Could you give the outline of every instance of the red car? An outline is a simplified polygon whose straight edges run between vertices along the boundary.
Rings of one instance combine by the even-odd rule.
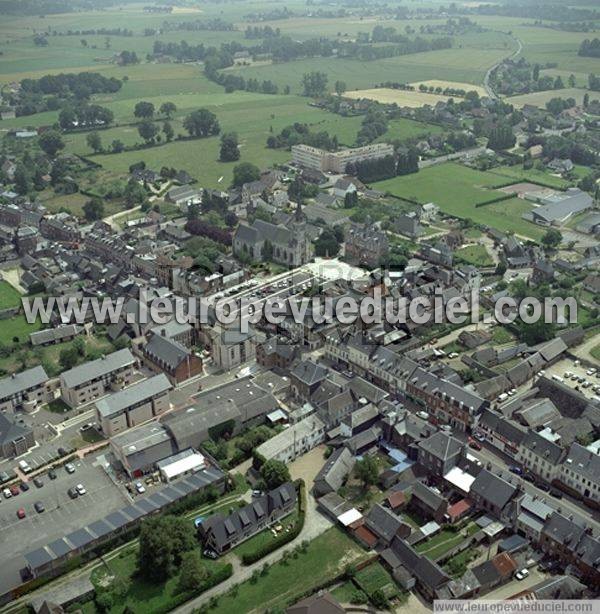
[[[26,517],[26,514],[24,508],[19,508],[17,512],[17,515],[19,519],[22,519]]]
[[[474,439],[470,437],[468,439],[468,446],[478,451],[482,449],[481,445]]]
[[[14,485],[10,487],[11,494],[14,496],[16,496],[20,494],[20,490],[18,486]]]

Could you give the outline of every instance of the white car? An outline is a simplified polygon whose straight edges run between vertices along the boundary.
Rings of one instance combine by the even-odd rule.
[[[597,370],[597,369],[593,367],[589,369],[588,369],[586,373],[589,376],[595,374]]]
[[[9,488],[4,488],[3,490],[3,494],[6,499],[11,498],[12,496],[12,494]]]
[[[515,574],[515,578],[520,581],[528,577],[529,573],[528,569],[524,568],[520,570],[518,570]]]
[[[144,486],[141,482],[137,482],[135,483],[135,487],[136,491],[140,494],[143,494],[146,490]]]
[[[448,358],[453,359],[457,358],[458,357],[458,353],[456,352],[451,352],[448,356]]]
[[[77,492],[80,496],[85,495],[87,491],[86,491],[85,487],[81,484],[77,484],[75,488],[76,488]]]

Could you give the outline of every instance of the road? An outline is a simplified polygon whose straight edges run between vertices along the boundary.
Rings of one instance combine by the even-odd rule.
[[[493,71],[505,61],[513,58],[517,56],[522,52],[523,46],[521,40],[515,37],[512,38],[518,43],[518,49],[514,52],[508,56],[504,58],[489,68],[485,75],[483,85],[486,91],[489,98],[498,100],[499,96],[494,92],[490,84],[490,78]]]
[[[595,364],[598,362],[596,358],[594,358],[591,352],[594,348],[600,345],[600,332],[589,339],[584,343],[578,346],[571,349],[571,353],[581,359],[589,361]]]

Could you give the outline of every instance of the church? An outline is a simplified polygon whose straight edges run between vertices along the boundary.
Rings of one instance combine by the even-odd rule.
[[[233,238],[233,249],[235,254],[239,256],[246,254],[254,261],[264,261],[268,260],[291,267],[295,267],[305,264],[313,258],[313,246],[308,237],[306,225],[306,218],[300,205],[298,203],[294,216],[286,226],[279,224],[274,224],[257,219],[250,225],[242,223],[238,226]]]

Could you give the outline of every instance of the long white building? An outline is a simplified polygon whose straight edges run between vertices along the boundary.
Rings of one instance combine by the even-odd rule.
[[[394,155],[394,149],[391,144],[383,143],[377,143],[357,148],[349,149],[344,149],[337,152],[330,152],[317,148],[302,144],[292,146],[292,155],[294,164],[306,168],[317,170],[324,172],[345,173],[347,164],[378,159]]]

